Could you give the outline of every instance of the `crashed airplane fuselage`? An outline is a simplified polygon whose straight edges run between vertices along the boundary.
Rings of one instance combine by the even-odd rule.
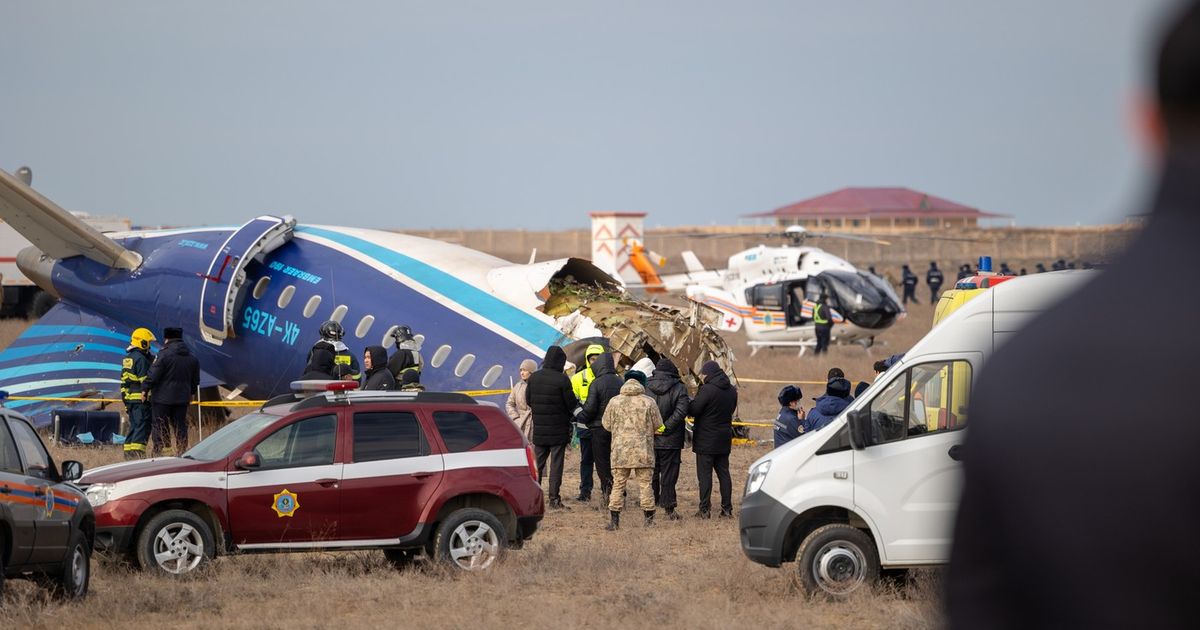
[[[705,322],[706,310],[673,311],[623,298],[612,278],[583,259],[567,259],[519,265],[457,245],[385,231],[296,224],[288,218],[260,217],[242,226],[149,231],[104,235],[60,229],[61,217],[37,216],[37,205],[15,208],[10,198],[0,211],[36,245],[20,255],[18,264],[30,278],[62,301],[0,355],[0,388],[15,396],[114,397],[118,390],[121,359],[132,328],[183,327],[187,346],[201,363],[204,385],[221,385],[256,400],[284,392],[303,371],[308,350],[317,339],[322,321],[340,320],[346,332],[344,341],[360,360],[366,345],[389,345],[392,326],[405,323],[418,333],[425,362],[422,382],[430,390],[474,391],[500,402],[504,394],[486,393],[507,389],[522,359],[540,359],[549,345],[568,345],[585,338],[606,337],[628,363],[642,356],[668,356],[693,374],[710,357],[731,368],[729,351]],[[69,406],[51,401],[15,401],[8,404],[46,423],[49,408]],[[569,295],[573,306],[565,309],[563,295]]]

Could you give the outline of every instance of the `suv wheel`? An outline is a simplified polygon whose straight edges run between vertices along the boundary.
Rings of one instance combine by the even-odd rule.
[[[169,574],[180,575],[188,573],[207,563],[215,553],[213,537],[208,525],[197,515],[189,511],[176,509],[165,511],[155,516],[144,526],[137,539],[136,551],[138,563],[143,569],[161,571]]]
[[[90,549],[81,532],[77,531],[72,534],[68,548],[68,552],[58,574],[50,576],[52,590],[56,597],[63,599],[81,599],[87,595],[90,576]]]
[[[503,526],[494,515],[481,509],[468,508],[458,510],[450,514],[439,526],[434,545],[437,560],[465,571],[485,570],[492,566],[498,558],[502,557],[507,543],[507,534]]]
[[[866,533],[847,524],[837,523],[818,527],[804,539],[797,554],[799,563],[799,575],[802,587],[809,594],[824,594],[835,597],[845,597],[865,584],[875,583],[880,574],[880,565],[874,543]]]

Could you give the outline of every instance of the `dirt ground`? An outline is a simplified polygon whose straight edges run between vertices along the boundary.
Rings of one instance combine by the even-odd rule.
[[[142,573],[104,558],[94,560],[91,593],[82,603],[57,603],[31,582],[10,581],[0,606],[0,628],[201,627],[327,628],[396,626],[442,628],[513,626],[607,628],[696,627],[923,628],[940,626],[938,572],[917,572],[908,583],[886,585],[839,603],[807,598],[796,590],[794,565],[772,570],[747,560],[740,550],[736,520],[692,518],[698,498],[693,457],[685,451],[679,486],[681,520],[643,529],[633,487],[621,531],[602,531],[608,515],[597,505],[567,501],[571,511],[549,511],[534,539],[485,575],[457,575],[426,565],[400,572],[388,566],[380,552],[324,552],[284,555],[244,555],[219,558],[207,571],[191,578],[171,579]],[[751,358],[740,335],[729,338],[738,355],[737,372],[743,379],[822,381],[829,366],[840,366],[853,382],[872,378],[872,361],[905,350],[928,331],[932,308],[922,304],[883,336],[876,348],[836,347],[820,361],[791,351],[764,351]],[[744,383],[740,390],[740,413],[745,420],[772,419],[778,409],[774,399],[780,384]],[[740,502],[747,469],[770,446],[736,446],[731,461],[735,510]],[[89,468],[119,460],[121,454],[113,448],[54,448],[55,459],[79,459]],[[574,496],[579,481],[577,452],[569,453],[562,495]],[[6,345],[24,326],[0,322],[0,344]],[[803,383],[807,408],[823,388]],[[753,429],[752,437],[769,442],[770,429]]]

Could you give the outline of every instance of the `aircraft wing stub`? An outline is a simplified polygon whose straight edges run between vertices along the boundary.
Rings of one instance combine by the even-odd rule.
[[[33,189],[20,179],[0,169],[0,217],[46,255],[56,259],[62,259],[80,255],[113,268],[127,270],[137,269],[142,263],[141,255],[125,248]]]

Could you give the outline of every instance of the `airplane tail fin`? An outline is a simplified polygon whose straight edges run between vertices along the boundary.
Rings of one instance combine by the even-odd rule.
[[[689,273],[701,273],[707,270],[705,268],[693,251],[692,250],[682,251],[681,256]]]
[[[55,203],[34,190],[19,178],[0,169],[0,217],[42,252],[51,257],[61,259],[80,255],[114,268],[130,270],[135,269],[142,263],[140,255],[121,246]]]

